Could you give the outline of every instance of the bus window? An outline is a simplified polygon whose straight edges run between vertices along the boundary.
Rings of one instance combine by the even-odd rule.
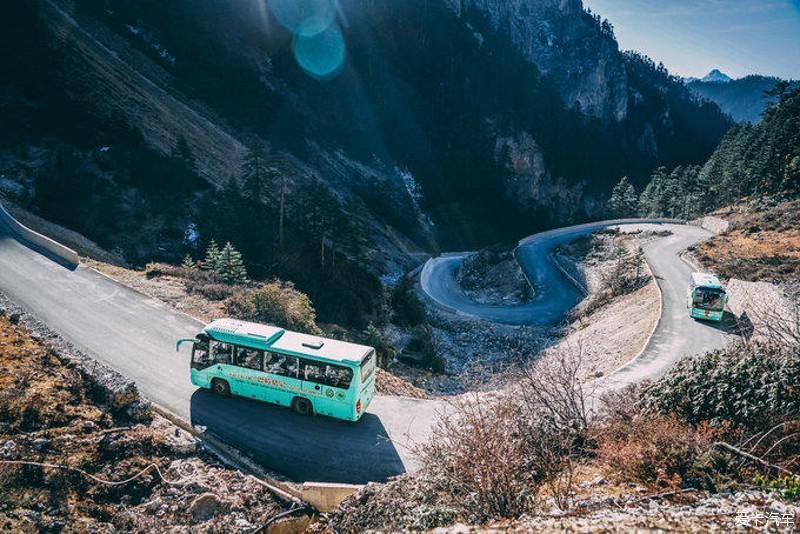
[[[327,365],[326,376],[327,384],[331,386],[344,389],[348,389],[352,381],[353,373],[352,369],[343,366],[335,365]]]
[[[229,364],[233,362],[233,345],[226,343],[213,341],[211,344],[211,359],[212,363]]]
[[[694,290],[693,303],[694,307],[707,310],[720,311],[724,309],[725,303],[724,296],[725,294],[723,290],[715,288],[707,288],[699,287]]]
[[[320,362],[304,359],[300,359],[301,371],[301,377],[305,380],[324,385],[345,389],[349,389],[353,375],[352,369],[344,366],[332,364],[325,364]]]
[[[204,369],[213,363],[209,357],[209,341],[196,341],[193,346],[192,357],[192,367],[196,369]]]
[[[304,380],[322,384],[326,383],[325,376],[325,364],[303,359],[300,360],[301,368],[301,376]]]
[[[236,346],[236,365],[247,368],[260,371],[262,369],[263,351],[246,347]]]
[[[375,370],[376,363],[375,358],[375,351],[371,350],[367,356],[363,359],[361,366],[361,377],[362,383],[366,382]]]
[[[297,378],[299,365],[298,358],[276,353],[268,353],[268,358],[266,365],[265,372],[278,375]]]

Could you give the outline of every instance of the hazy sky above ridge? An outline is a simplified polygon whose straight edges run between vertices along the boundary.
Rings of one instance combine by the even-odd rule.
[[[735,78],[755,73],[796,79],[800,79],[800,0],[584,0],[584,5],[612,23],[621,49],[632,49],[645,53],[657,62],[661,60],[674,75],[702,77],[715,67]]]

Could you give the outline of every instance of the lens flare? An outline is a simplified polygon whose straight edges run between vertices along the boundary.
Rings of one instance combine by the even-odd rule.
[[[318,79],[328,79],[336,75],[343,66],[345,58],[345,42],[338,24],[333,23],[322,32],[309,36],[296,34],[293,44],[293,51],[297,62],[306,73]]]
[[[323,32],[331,26],[336,16],[336,9],[333,0],[268,0],[269,7],[280,24],[297,36],[310,37]]]

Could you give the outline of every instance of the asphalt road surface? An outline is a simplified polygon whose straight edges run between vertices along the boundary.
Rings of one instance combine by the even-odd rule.
[[[460,288],[456,279],[457,270],[468,253],[451,254],[429,260],[421,272],[421,289],[432,301],[447,310],[459,314],[507,324],[550,325],[562,321],[566,313],[583,298],[580,292],[554,265],[548,256],[559,245],[602,228],[617,226],[624,231],[643,230],[669,230],[672,234],[650,241],[643,246],[646,258],[662,291],[662,313],[658,326],[643,353],[627,365],[607,377],[592,383],[598,393],[660,376],[674,363],[685,356],[704,352],[723,346],[731,337],[732,318],[727,314],[722,324],[697,321],[689,317],[686,305],[687,290],[692,268],[681,259],[679,254],[689,246],[711,237],[710,232],[692,225],[644,222],[621,224],[595,223],[554,230],[534,235],[520,241],[516,254],[518,261],[534,287],[535,295],[529,303],[507,307],[486,305],[472,301]]]
[[[265,467],[297,481],[315,481],[361,483],[381,480],[416,468],[410,446],[427,438],[438,413],[446,408],[442,402],[377,396],[361,421],[355,424],[322,417],[302,418],[287,409],[246,400],[218,398],[189,383],[189,354],[174,352],[175,340],[196,334],[203,325],[160,301],[143,295],[86,268],[69,269],[18,242],[0,222],[0,289],[11,299],[89,355],[135,380],[142,394],[169,411],[246,452]],[[646,244],[645,251],[664,293],[664,314],[645,354],[610,377],[602,387],[614,387],[657,376],[680,357],[724,344],[726,333],[709,324],[695,322],[687,316],[683,298],[691,269],[680,260],[677,252],[708,235],[704,230],[688,226],[669,226],[675,234]],[[487,307],[461,300],[457,286],[451,286],[452,264],[437,259],[423,271],[423,286],[439,288],[435,298],[444,298],[448,306],[465,306],[465,312],[491,320],[539,325],[559,319],[581,296],[546,259],[546,250],[585,231],[572,228],[532,236],[520,250],[519,259],[537,287],[537,298],[529,305],[507,309]]]
[[[190,384],[188,348],[176,354],[175,343],[178,338],[193,337],[204,325],[160,301],[143,295],[111,280],[93,270],[81,267],[71,270],[18,242],[0,221],[0,289],[13,301],[86,353],[134,380],[142,394],[152,401],[242,450],[266,467],[294,480],[357,483],[382,480],[415,468],[410,445],[425,438],[435,419],[441,403],[377,395],[361,422],[353,423],[322,417],[301,417],[287,409],[247,400],[216,397]]]

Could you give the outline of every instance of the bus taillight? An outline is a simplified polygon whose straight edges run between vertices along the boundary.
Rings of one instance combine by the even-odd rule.
[[[356,404],[355,408],[357,413],[360,413],[361,409],[361,400],[359,399]]]

